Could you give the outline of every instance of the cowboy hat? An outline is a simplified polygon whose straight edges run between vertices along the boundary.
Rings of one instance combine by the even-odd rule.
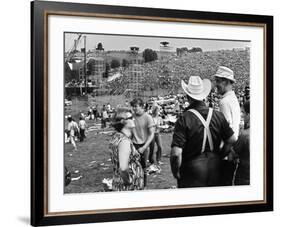
[[[219,66],[219,67],[215,75],[214,76],[214,77],[218,77],[227,79],[233,82],[237,81],[234,78],[234,74],[232,70],[228,68],[223,66]]]
[[[203,80],[198,76],[190,76],[188,84],[186,84],[182,79],[181,81],[181,85],[186,94],[192,98],[196,100],[202,100],[206,98],[209,94],[211,90],[211,81],[208,79],[203,79]]]

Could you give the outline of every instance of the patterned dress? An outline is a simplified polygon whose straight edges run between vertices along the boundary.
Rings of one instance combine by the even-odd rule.
[[[113,135],[113,136],[109,144],[109,148],[111,153],[111,158],[113,165],[113,174],[112,189],[115,191],[142,190],[144,187],[144,173],[141,165],[139,161],[140,157],[139,153],[137,152],[130,139],[125,136],[124,134],[118,132]],[[123,141],[124,140],[128,140],[130,141],[131,153],[130,151],[129,162],[128,166],[129,180],[130,184],[126,185],[124,184],[123,180],[120,175],[119,158],[118,146],[121,141]]]

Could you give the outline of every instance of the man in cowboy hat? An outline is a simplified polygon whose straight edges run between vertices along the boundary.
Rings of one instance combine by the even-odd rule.
[[[219,104],[220,111],[222,112],[229,123],[234,132],[236,137],[238,137],[239,133],[239,128],[241,113],[240,106],[237,98],[233,90],[233,83],[235,83],[234,74],[232,70],[228,68],[223,66],[219,66],[219,67],[215,75],[214,74],[215,79],[215,83],[217,90],[217,91],[222,97]]]
[[[230,126],[233,130],[238,139],[240,124],[241,112],[239,103],[237,98],[233,90],[233,84],[236,82],[234,78],[234,74],[232,70],[228,68],[220,65],[214,77],[215,77],[215,84],[218,92],[222,97],[219,103],[219,109],[224,115]],[[232,148],[231,151],[227,157],[225,157],[225,161],[223,161],[222,168],[223,175],[222,178],[222,185],[231,185],[235,181],[234,176],[235,169],[238,167],[237,156]]]
[[[222,157],[228,152],[227,148],[237,140],[232,129],[230,128],[228,123],[222,113],[206,106],[203,100],[207,97],[211,90],[211,82],[207,79],[202,80],[199,76],[191,76],[187,85],[184,81],[181,81],[181,85],[184,91],[187,95],[187,99],[190,104],[188,108],[179,118],[176,123],[172,140],[170,162],[173,175],[178,181],[178,187],[181,188],[189,187],[212,186],[219,185],[220,179],[220,165]],[[224,141],[224,146],[222,150],[220,148],[221,141]]]

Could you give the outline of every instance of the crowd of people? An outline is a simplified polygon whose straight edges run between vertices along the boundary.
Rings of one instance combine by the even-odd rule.
[[[140,88],[147,91],[161,89],[165,89],[173,93],[177,93],[180,88],[180,81],[191,75],[198,76],[202,78],[208,78],[215,73],[218,66],[223,65],[229,67],[234,71],[237,81],[234,85],[234,89],[237,94],[244,89],[245,83],[249,83],[250,67],[250,55],[248,50],[243,49],[241,50],[223,50],[207,52],[194,53],[190,53],[185,56],[180,57],[171,55],[171,56],[163,59],[145,63],[143,66],[143,77],[141,81]],[[128,76],[125,71],[123,76],[107,84],[108,89],[112,91],[111,93],[117,92],[121,94],[125,91],[128,86]]]
[[[171,147],[170,163],[173,176],[177,179],[179,188],[194,187],[219,186],[225,185],[249,184],[249,99],[243,103],[245,127],[240,134],[240,118],[241,114],[240,105],[233,88],[236,81],[232,70],[226,67],[220,66],[214,75],[214,82],[218,92],[221,97],[218,110],[209,107],[205,101],[210,93],[212,88],[211,81],[207,79],[202,79],[198,76],[190,76],[188,84],[181,80],[181,85],[184,91],[189,104],[187,109],[179,115],[175,125]],[[131,108],[118,108],[113,118],[113,126],[116,131],[111,140],[109,147],[112,155],[113,173],[113,180],[112,185],[114,190],[120,191],[125,190],[140,190],[147,188],[147,166],[156,163],[161,165],[161,137],[159,134],[159,129],[161,125],[161,119],[159,118],[159,107],[156,105],[152,107],[152,116],[145,110],[145,104],[142,99],[137,98],[131,101]],[[155,142],[158,147],[155,160],[153,155]]]
[[[118,106],[113,109],[109,103],[101,107],[97,105],[90,107],[86,115],[81,113],[78,125],[70,115],[67,119],[69,140],[77,152],[77,146],[75,142],[75,137],[78,132],[81,143],[83,142],[87,128],[85,119],[92,120],[101,119],[101,129],[106,128],[108,123],[115,131],[109,143],[109,147],[113,169],[113,176],[112,189],[117,191],[130,190],[141,190],[147,188],[147,170],[149,166],[153,165],[160,169],[163,148],[160,133],[167,126],[172,128],[173,136],[171,146],[170,160],[171,172],[177,180],[179,188],[196,187],[238,185],[246,185],[250,184],[249,173],[249,116],[250,111],[249,86],[236,90],[240,78],[234,78],[235,72],[227,67],[219,66],[215,72],[211,74],[212,81],[205,77],[196,75],[190,76],[187,84],[183,79],[179,82],[185,94],[172,95],[162,98],[152,98],[146,102],[141,98],[135,98],[129,104],[127,100],[125,106]],[[174,120],[166,120],[170,115],[175,116]],[[243,120],[243,128],[241,128],[241,112]],[[171,107],[169,112],[167,106]]]
[[[71,115],[67,116],[66,116],[68,123],[67,129],[65,131],[65,142],[68,143],[68,142],[72,144],[74,148],[74,151],[77,151],[77,147],[76,142],[77,141],[83,142],[86,137],[87,130],[88,126],[86,122],[87,121],[91,120],[95,122],[96,123],[101,122],[101,129],[104,129],[108,127],[107,123],[111,121],[110,120],[115,110],[111,107],[110,103],[106,103],[108,104],[101,106],[98,104],[89,107],[86,113],[83,113],[81,110],[78,117],[78,124],[75,120]]]

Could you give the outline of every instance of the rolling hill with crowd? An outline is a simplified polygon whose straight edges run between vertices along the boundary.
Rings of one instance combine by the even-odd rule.
[[[219,65],[220,66],[226,66],[234,71],[236,81],[234,88],[237,92],[241,91],[249,83],[250,67],[250,53],[249,49],[234,49],[232,50],[223,50],[207,52],[202,52],[188,53],[187,55],[179,57],[172,55],[168,57],[143,64],[143,77],[140,86],[142,91],[150,91],[158,89],[165,89],[169,92],[177,92],[180,87],[180,81],[183,79],[187,81],[190,75],[199,76],[202,78],[207,78],[212,79],[212,75],[214,75]],[[128,88],[129,84],[127,69],[124,69],[123,76],[107,84],[107,87],[112,91],[111,94],[121,94]]]

